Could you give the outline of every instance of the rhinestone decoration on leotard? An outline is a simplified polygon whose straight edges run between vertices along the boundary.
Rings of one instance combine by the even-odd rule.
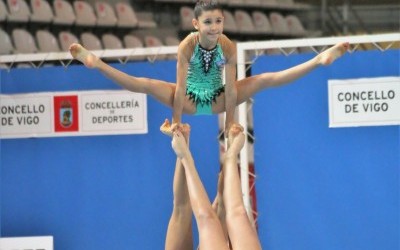
[[[214,60],[216,48],[215,48],[211,50],[207,50],[203,48],[199,47],[200,53],[201,51],[201,56],[203,64],[203,69],[205,73],[208,73],[212,64],[213,60]]]

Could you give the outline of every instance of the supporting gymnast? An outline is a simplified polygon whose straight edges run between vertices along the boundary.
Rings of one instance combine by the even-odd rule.
[[[224,18],[222,8],[214,1],[197,1],[194,11],[195,17],[192,22],[194,27],[197,31],[190,34],[181,42],[178,48],[177,73],[177,84],[160,80],[131,76],[112,67],[87,50],[79,44],[72,44],[69,49],[72,56],[83,63],[86,67],[97,69],[106,76],[124,88],[134,92],[149,94],[157,100],[173,109],[172,123],[176,126],[180,127],[182,113],[191,114],[215,114],[226,112],[225,130],[228,131],[229,126],[234,122],[234,115],[235,107],[250,98],[258,92],[269,87],[274,87],[289,83],[303,76],[319,66],[324,65],[329,65],[345,53],[349,46],[347,42],[339,43],[324,51],[308,61],[288,69],[278,72],[264,73],[236,81],[236,48],[234,43],[222,33]],[[225,71],[226,84],[223,86],[223,77],[224,67]]]
[[[237,157],[244,144],[245,137],[243,133],[243,128],[239,125],[233,124],[228,133],[228,139],[230,142],[230,147],[226,154],[223,166],[223,185],[222,189],[223,201],[225,205],[227,234],[229,241],[225,236],[222,223],[218,218],[216,211],[214,210],[196,170],[193,158],[185,140],[186,136],[179,130],[174,130],[172,142],[172,146],[176,154],[183,166],[190,203],[196,220],[199,233],[199,246],[201,250],[216,249],[222,249],[245,250],[249,249],[256,250],[261,249],[261,245],[255,230],[251,225],[244,206],[242,198],[242,194],[239,175],[237,167]],[[171,246],[168,241],[168,236],[174,235],[178,236],[177,231],[169,231],[177,228],[168,227],[167,239],[166,246]],[[176,249],[191,249],[189,245],[185,245],[187,248],[182,245],[175,245]],[[187,221],[181,225],[189,225]],[[185,228],[181,226],[180,230]],[[180,234],[181,237],[186,234]],[[185,217],[190,221],[189,217]],[[180,241],[185,241],[181,238]]]
[[[192,220],[192,210],[185,174],[185,170],[178,156],[177,158],[175,168],[173,183],[173,210],[169,222],[166,236],[165,249],[168,250],[180,250],[193,249]],[[225,220],[225,211],[223,206],[222,193],[222,173],[221,173],[218,180],[218,192],[212,205],[213,209],[217,214],[223,228],[223,232],[228,245],[229,241]],[[183,124],[182,127],[181,132],[188,146],[189,144],[190,126],[187,124]],[[160,128],[160,131],[164,133],[173,136],[170,134],[171,126],[167,118]]]

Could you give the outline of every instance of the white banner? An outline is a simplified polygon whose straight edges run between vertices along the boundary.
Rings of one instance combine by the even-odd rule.
[[[147,102],[146,95],[122,90],[120,91],[94,91],[39,93],[11,95],[0,95],[0,138],[52,137],[57,136],[109,135],[110,134],[143,134],[148,132],[147,123]]]
[[[328,80],[328,86],[330,127],[372,126],[391,125],[400,125],[400,77],[382,77],[378,78],[353,79],[339,80]]]

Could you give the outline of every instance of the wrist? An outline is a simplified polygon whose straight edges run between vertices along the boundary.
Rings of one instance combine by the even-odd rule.
[[[172,122],[172,124],[175,123],[181,123],[181,120],[180,116],[175,114],[172,118],[171,124]]]

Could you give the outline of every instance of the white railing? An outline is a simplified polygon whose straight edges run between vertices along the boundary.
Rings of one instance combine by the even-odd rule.
[[[111,58],[120,58],[120,63],[125,63],[129,61],[134,57],[139,56],[146,56],[149,61],[155,61],[159,55],[177,54],[178,46],[165,46],[161,47],[138,48],[122,49],[102,50],[90,51],[97,56],[104,59]],[[67,67],[74,60],[69,52],[51,52],[49,53],[21,54],[17,54],[7,55],[0,56],[0,64],[5,64],[9,68],[18,63],[30,63],[34,67],[41,67],[44,63],[49,62],[60,62],[63,66]]]

